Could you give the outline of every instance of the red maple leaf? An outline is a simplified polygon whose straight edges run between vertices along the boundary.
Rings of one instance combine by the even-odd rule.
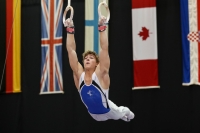
[[[142,39],[142,40],[146,40],[149,36],[149,31],[146,27],[142,27],[142,31],[140,31],[138,35],[143,38]]]

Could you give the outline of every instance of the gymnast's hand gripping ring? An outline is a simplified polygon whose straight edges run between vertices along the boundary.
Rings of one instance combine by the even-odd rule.
[[[106,8],[107,12],[106,22],[107,24],[110,18],[110,11],[106,2],[106,0],[105,0],[99,4],[98,9],[99,18],[103,17],[102,16],[100,9],[100,8],[102,5]]]
[[[73,19],[73,15],[74,13],[73,7],[70,5],[71,1],[72,0],[68,0],[68,5],[65,9],[65,10],[63,14],[63,24],[65,25],[66,18],[65,20],[65,18],[68,11],[71,10],[70,19],[71,20]]]

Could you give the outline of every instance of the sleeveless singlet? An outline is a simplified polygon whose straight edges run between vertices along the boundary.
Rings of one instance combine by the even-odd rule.
[[[110,109],[108,105],[108,98],[107,100],[108,94],[108,90],[103,90],[98,79],[95,73],[95,71],[92,75],[92,83],[90,85],[86,85],[84,81],[85,72],[83,72],[79,80],[79,84],[80,88],[79,93],[83,103],[84,103],[87,108],[89,112],[89,113],[94,114],[102,114],[106,113],[110,111]]]

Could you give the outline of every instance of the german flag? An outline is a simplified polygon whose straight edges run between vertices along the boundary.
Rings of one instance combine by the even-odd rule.
[[[3,43],[1,45],[0,50],[1,56],[2,55],[1,59],[0,64],[1,62],[1,72],[2,71],[4,71],[4,65],[2,65],[2,63],[5,64],[5,72],[6,73],[2,72],[3,73],[1,74],[6,76],[1,76],[3,82],[5,79],[5,84],[3,84],[2,83],[0,92],[3,93],[14,93],[21,92],[21,0],[2,0],[0,4],[1,5],[0,9],[5,11],[1,11],[1,18],[4,18],[0,20],[5,20],[5,23],[1,23],[1,30],[6,31],[4,32],[5,36],[2,32],[0,34],[2,38],[4,37],[5,37],[5,41],[2,40]],[[2,28],[4,27],[2,25],[6,26],[6,28]],[[2,14],[3,13],[5,13],[5,15]],[[4,6],[6,7],[1,7]],[[1,54],[6,54],[4,55]]]

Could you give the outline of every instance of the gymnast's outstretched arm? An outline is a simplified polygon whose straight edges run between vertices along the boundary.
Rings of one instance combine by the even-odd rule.
[[[76,47],[74,35],[74,25],[72,20],[68,19],[67,19],[65,23],[67,24],[65,25],[69,25],[66,27],[71,29],[67,29],[67,33],[66,46],[68,53],[69,62],[70,66],[73,71],[73,75],[75,76],[74,78],[78,80],[80,76],[83,71],[83,67],[82,66],[78,61],[76,50]],[[77,84],[76,87],[78,88]],[[76,85],[76,82],[75,83]]]
[[[99,59],[100,63],[99,64],[99,68],[100,74],[103,80],[104,88],[107,89],[109,88],[110,82],[109,72],[110,64],[110,59],[108,49],[108,39],[106,30],[106,26],[105,23],[106,19],[107,18],[103,17],[101,19],[100,17],[99,23],[99,27],[100,43],[101,49],[99,55]]]

